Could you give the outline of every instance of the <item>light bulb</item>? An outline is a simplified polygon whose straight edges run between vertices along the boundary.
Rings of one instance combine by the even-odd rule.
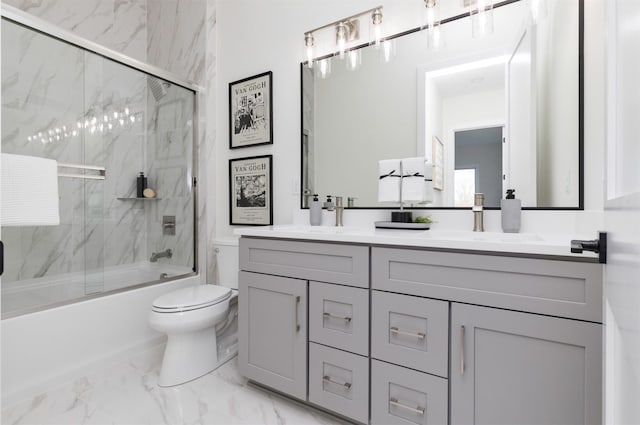
[[[306,35],[305,33],[305,45],[306,47],[307,65],[310,68],[314,67],[313,66],[313,56],[314,38],[312,34],[311,33],[307,33]]]
[[[347,39],[347,29],[346,25],[341,21],[336,27],[336,41],[338,48],[339,55],[341,59],[344,59]]]
[[[372,15],[372,21],[374,29],[374,43],[377,49],[380,47],[381,39],[382,11],[381,9],[376,9]]]
[[[347,61],[346,66],[348,70],[353,71],[358,70],[361,64],[361,52],[358,48],[357,50],[352,50],[348,52],[347,57]]]

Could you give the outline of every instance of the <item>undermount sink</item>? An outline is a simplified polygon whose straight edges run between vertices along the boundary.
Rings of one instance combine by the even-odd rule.
[[[513,233],[491,232],[454,231],[435,231],[431,230],[429,231],[422,232],[416,237],[424,238],[448,240],[460,240],[492,242],[511,243],[521,243],[540,242],[545,240],[540,235],[531,233]]]

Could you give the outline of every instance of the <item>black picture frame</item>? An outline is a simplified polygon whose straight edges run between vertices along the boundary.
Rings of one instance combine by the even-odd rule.
[[[272,155],[257,156],[229,159],[229,225],[256,226],[265,226],[273,224],[273,180],[272,176],[273,166],[273,159]]]
[[[260,74],[229,83],[229,149],[236,149],[269,144],[273,144],[273,94],[272,71]]]

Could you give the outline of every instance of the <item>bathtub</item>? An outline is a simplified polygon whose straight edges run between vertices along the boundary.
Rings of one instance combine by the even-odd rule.
[[[148,316],[153,300],[159,296],[174,290],[201,283],[201,276],[197,275],[184,278],[179,278],[161,283],[133,288],[118,292],[116,288],[110,295],[97,297],[1,320],[2,405],[8,406],[32,397],[101,368],[106,364],[124,361],[134,355],[158,349],[166,342],[166,336],[148,327]],[[158,272],[153,265],[148,268],[140,267],[136,269],[142,274]],[[117,271],[112,277],[118,276]]]
[[[47,308],[58,306],[87,298],[92,298],[128,288],[137,287],[192,274],[192,268],[157,263],[142,262],[125,265],[110,267],[97,271],[70,273],[60,275],[8,282],[2,282],[2,317],[6,318]]]

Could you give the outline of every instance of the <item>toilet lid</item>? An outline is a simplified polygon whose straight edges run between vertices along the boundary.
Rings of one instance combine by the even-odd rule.
[[[180,289],[158,297],[153,303],[153,310],[164,312],[190,310],[207,307],[223,301],[231,296],[231,289],[217,285],[204,284],[206,285],[198,285]]]

